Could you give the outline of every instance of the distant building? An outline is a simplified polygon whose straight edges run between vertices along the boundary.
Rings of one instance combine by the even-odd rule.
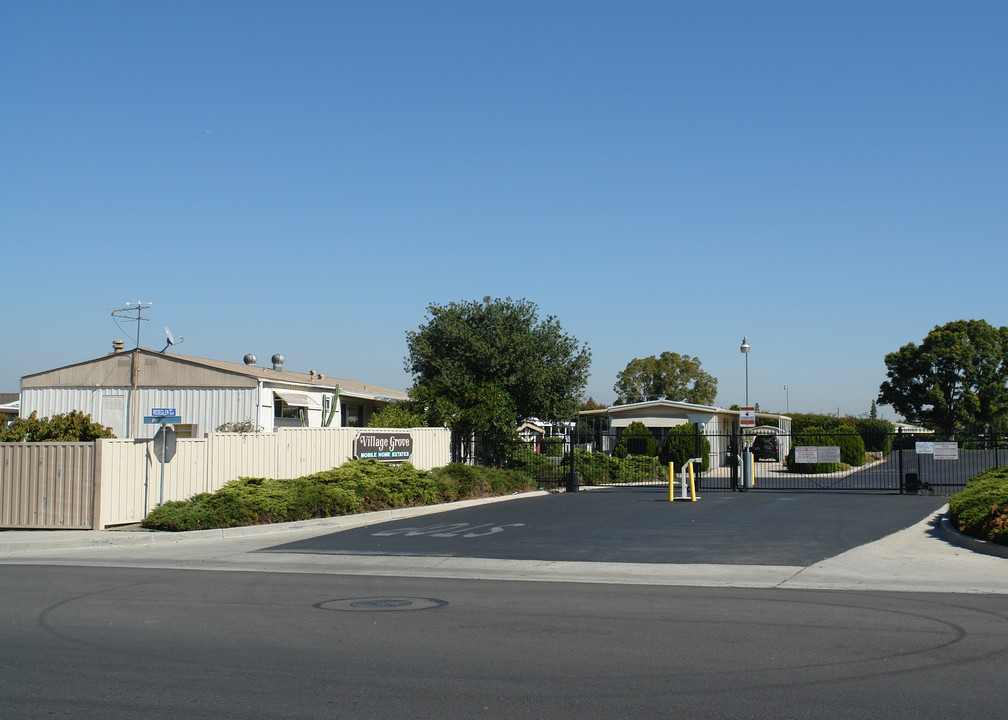
[[[791,417],[771,413],[757,412],[756,419],[760,427],[740,429],[739,411],[670,400],[655,400],[623,405],[614,405],[604,409],[581,411],[579,416],[582,427],[589,428],[588,433],[594,436],[591,449],[610,452],[619,434],[634,422],[641,422],[649,429],[658,441],[662,441],[671,428],[688,423],[698,425],[711,444],[712,462],[724,463],[731,445],[732,436],[741,434],[745,436],[778,432],[780,436],[782,458],[790,448]]]
[[[145,349],[124,351],[115,343],[113,352],[106,356],[25,376],[21,379],[20,416],[26,417],[35,411],[41,418],[77,410],[89,414],[94,422],[111,427],[117,437],[151,438],[158,427],[143,421],[156,408],[174,409],[182,420],[175,430],[182,437],[200,437],[226,423],[248,423],[265,432],[286,426],[365,426],[373,413],[390,403],[406,399],[406,393],[350,380],[333,378],[311,371],[307,374],[282,370],[283,357],[276,355],[273,367],[258,367],[253,356],[247,356],[246,364],[177,355]]]
[[[20,396],[18,393],[0,393],[0,428],[4,427],[19,416]]]

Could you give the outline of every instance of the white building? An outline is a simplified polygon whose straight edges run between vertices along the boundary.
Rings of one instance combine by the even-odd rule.
[[[43,418],[76,410],[89,414],[94,422],[111,427],[117,437],[151,438],[159,426],[143,422],[155,408],[173,409],[182,420],[175,430],[180,437],[200,437],[226,423],[248,423],[265,432],[284,426],[365,426],[373,413],[387,404],[408,398],[404,392],[331,377],[312,371],[306,374],[282,370],[282,358],[270,368],[246,364],[177,355],[145,349],[126,351],[117,348],[107,356],[25,376],[21,380],[20,417],[28,417],[33,411]]]
[[[743,430],[740,426],[739,411],[670,400],[658,400],[614,406],[598,410],[583,411],[578,415],[590,425],[593,421],[598,427],[595,444],[600,451],[609,452],[619,434],[634,422],[641,422],[661,441],[670,428],[688,423],[699,426],[701,432],[711,443],[712,464],[724,464],[733,437],[741,433],[743,437],[761,433],[770,433],[777,429],[781,446],[781,458],[786,455],[790,447],[791,419],[786,416],[769,413],[757,412],[755,417],[762,427]]]

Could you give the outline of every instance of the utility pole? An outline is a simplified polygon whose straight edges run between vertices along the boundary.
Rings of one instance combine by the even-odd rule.
[[[138,301],[134,307],[128,302],[125,307],[111,311],[111,316],[134,320],[132,313],[136,313],[137,328],[136,333],[136,344],[133,354],[131,369],[131,380],[132,390],[129,401],[132,411],[127,410],[127,418],[131,420],[131,424],[127,429],[127,436],[131,438],[135,437],[138,419],[137,415],[138,409],[138,403],[136,398],[140,365],[139,359],[140,339],[140,326],[141,320],[150,320],[142,317],[142,312],[151,307],[152,303],[143,303]]]

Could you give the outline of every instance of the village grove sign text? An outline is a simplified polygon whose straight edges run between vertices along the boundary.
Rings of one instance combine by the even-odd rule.
[[[411,434],[400,432],[360,432],[354,442],[354,457],[362,459],[375,459],[381,461],[408,461],[412,455],[413,443]]]

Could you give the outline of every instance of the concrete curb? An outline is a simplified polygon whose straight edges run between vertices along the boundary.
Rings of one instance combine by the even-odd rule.
[[[1004,558],[1008,558],[1008,546],[998,544],[962,534],[954,527],[947,516],[942,516],[939,528],[943,537],[950,542],[975,552]]]
[[[274,524],[179,532],[149,531],[145,530],[133,531],[124,530],[112,531],[68,530],[64,531],[34,530],[0,532],[0,558],[34,552],[81,549],[141,546],[221,538],[237,538],[289,532],[314,528],[338,530],[370,525],[395,520],[434,514],[446,511],[518,499],[539,497],[550,494],[544,490],[532,492],[424,506],[377,511],[360,514]]]

